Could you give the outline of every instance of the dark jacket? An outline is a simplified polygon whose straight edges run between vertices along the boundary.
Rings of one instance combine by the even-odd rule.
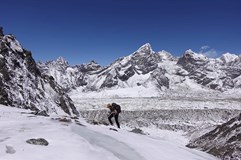
[[[111,108],[110,107],[111,112],[117,112],[119,114],[121,112],[121,108],[120,105],[116,104],[117,103],[112,103]]]

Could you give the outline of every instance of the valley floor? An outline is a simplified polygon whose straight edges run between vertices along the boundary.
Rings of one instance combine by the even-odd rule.
[[[199,151],[187,148],[185,146],[187,139],[177,132],[166,131],[150,132],[150,135],[142,135],[129,132],[127,128],[120,129],[118,132],[109,130],[109,126],[95,126],[88,124],[82,119],[79,120],[84,126],[76,124],[74,119],[69,122],[60,122],[56,116],[45,117],[37,116],[30,114],[30,111],[0,105],[0,160],[18,160],[22,159],[27,160],[44,160],[48,159],[55,160],[80,160],[100,160],[98,159],[114,160],[174,160],[178,159],[183,160],[215,160],[215,157]],[[44,138],[49,142],[49,146],[32,145],[25,142],[27,140],[32,138]]]

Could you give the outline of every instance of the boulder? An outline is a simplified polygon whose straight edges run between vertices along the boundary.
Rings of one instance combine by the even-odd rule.
[[[48,146],[49,142],[48,144],[48,141],[43,138],[38,138],[36,139],[30,139],[26,141],[26,142],[30,144],[37,145]]]

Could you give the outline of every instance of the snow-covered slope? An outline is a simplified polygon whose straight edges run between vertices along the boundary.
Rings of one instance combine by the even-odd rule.
[[[194,140],[189,144],[187,146],[191,148],[197,148],[201,150],[205,151],[218,157],[225,160],[237,160],[241,159],[241,113],[240,115],[217,127],[213,130],[198,138]]]
[[[117,132],[109,130],[109,127],[103,126],[94,126],[87,124],[81,120],[72,119],[65,121],[58,121],[64,118],[62,117],[46,117],[31,115],[29,111],[0,105],[0,117],[1,121],[0,126],[1,130],[0,135],[0,160],[18,160],[22,159],[27,160],[34,160],[32,159],[44,160],[48,159],[55,160],[78,160],[82,159],[95,160],[103,159],[112,160],[175,160],[179,159],[192,160],[196,159],[201,160],[216,160],[216,158],[203,152],[185,147],[186,139],[180,134],[166,131],[160,132],[157,134],[153,135],[150,128],[150,135],[143,135],[132,133],[125,129],[122,129]],[[27,140],[34,138],[44,138],[49,144],[46,146],[34,145],[26,143]],[[86,126],[77,125],[76,121],[79,121]]]
[[[56,61],[47,62],[46,64],[42,63],[38,65],[41,71],[46,74],[53,76],[55,80],[70,92],[71,97],[77,97],[81,98],[92,97],[96,98],[115,97],[157,97],[165,95],[174,95],[183,97],[187,95],[196,96],[201,94],[206,95],[207,93],[212,94],[222,94],[222,92],[229,92],[241,88],[241,80],[240,57],[233,54],[227,53],[216,59],[207,58],[206,56],[196,53],[191,50],[187,50],[180,58],[176,58],[166,51],[153,52],[151,45],[147,43],[128,56],[119,58],[108,66],[103,68],[94,62],[76,66],[69,66],[67,62],[61,58]]]
[[[72,101],[69,97],[63,90],[61,86],[57,84],[51,76],[45,75],[40,72],[32,56],[32,53],[23,48],[13,35],[7,35],[3,36],[0,36],[0,104],[2,104],[31,109],[38,112],[43,110],[49,114],[53,113],[60,114],[66,114],[66,113],[70,115],[78,113]]]

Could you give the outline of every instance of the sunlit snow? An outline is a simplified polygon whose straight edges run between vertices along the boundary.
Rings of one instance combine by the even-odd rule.
[[[80,122],[87,126],[80,126],[74,123],[72,119],[72,123],[62,122],[53,119],[54,117],[38,117],[29,113],[30,111],[0,105],[0,129],[0,160],[44,160],[48,159],[55,160],[88,160],[97,160],[101,159],[114,160],[173,160],[181,159],[186,160],[216,160],[213,156],[207,154],[196,150],[185,148],[186,138],[181,135],[181,134],[169,131],[161,131],[157,132],[150,128],[149,129],[150,135],[141,135],[129,132],[128,129],[121,129],[117,132],[109,130],[109,127],[105,126],[93,126],[88,124],[81,118]],[[49,142],[49,146],[41,146],[29,144],[25,141],[31,138],[44,138]],[[9,150],[10,147],[11,153]]]

